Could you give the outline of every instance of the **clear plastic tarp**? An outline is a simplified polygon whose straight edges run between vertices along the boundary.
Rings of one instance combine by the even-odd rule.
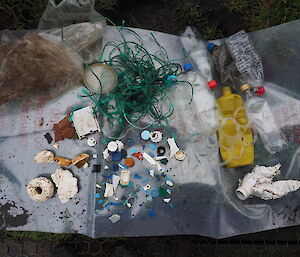
[[[45,149],[52,150],[43,135],[69,111],[75,106],[91,104],[87,98],[76,98],[83,85],[65,91],[62,95],[48,101],[41,98],[38,102],[25,99],[0,106],[0,211],[1,215],[0,226],[2,230],[18,230],[84,234],[94,238],[101,237],[171,235],[202,235],[216,238],[220,238],[300,224],[299,205],[300,191],[294,192],[281,199],[268,201],[253,198],[245,201],[239,200],[235,194],[239,180],[252,170],[252,166],[232,169],[221,167],[218,149],[212,146],[216,140],[216,134],[208,137],[195,114],[201,100],[195,97],[190,105],[183,104],[191,92],[173,91],[178,106],[169,123],[177,133],[177,143],[189,156],[183,162],[169,161],[168,167],[172,167],[174,185],[172,189],[172,207],[160,201],[146,201],[144,205],[121,215],[121,220],[113,225],[108,218],[114,213],[114,208],[109,212],[97,212],[98,207],[94,197],[96,190],[95,184],[102,176],[91,172],[93,162],[102,161],[102,157],[92,161],[87,169],[72,170],[74,175],[79,179],[80,189],[78,194],[66,204],[60,204],[56,196],[44,203],[33,202],[27,195],[26,186],[32,178],[42,175],[48,176],[56,170],[56,164],[37,164],[32,160],[36,153]],[[300,164],[300,88],[296,85],[300,79],[299,69],[300,59],[300,38],[295,37],[300,28],[300,20],[263,30],[249,33],[254,46],[263,63],[264,75],[265,97],[270,105],[276,121],[287,139],[289,145],[282,151],[271,156],[258,137],[255,147],[255,164],[269,166],[279,163],[282,165],[280,179],[291,179],[300,180],[299,168]],[[203,77],[209,77],[212,70],[212,64],[205,42],[195,37],[194,31],[189,28],[181,37],[158,32],[152,32],[159,44],[165,48],[170,59],[177,60],[182,66],[185,62],[184,51]],[[87,22],[102,17],[94,11],[94,1],[80,1],[68,0],[57,5],[51,0],[40,22],[39,33],[59,37],[60,26],[77,22]],[[94,47],[88,48],[84,42],[80,44],[80,35],[75,36],[69,40],[78,43],[77,47],[89,61],[99,56],[100,46],[110,41],[121,41],[120,36],[114,26],[102,26],[95,30],[91,41]],[[58,155],[69,158],[83,152],[102,156],[103,145],[98,144],[99,148],[89,148],[84,140],[64,140],[55,151]],[[132,29],[142,37],[145,47],[152,53],[157,53],[160,49],[148,30]],[[84,32],[85,25],[93,30],[91,23],[79,23],[71,26],[80,28]],[[144,213],[151,208],[156,214],[143,219]],[[1,32],[1,44],[8,41],[7,32]],[[133,34],[124,30],[125,37],[130,40]],[[138,138],[140,131],[130,133],[132,138]],[[39,127],[39,120],[44,117],[44,125]],[[216,98],[220,95],[220,88],[214,92]],[[200,80],[196,86],[204,82]],[[77,10],[68,12],[73,8]]]

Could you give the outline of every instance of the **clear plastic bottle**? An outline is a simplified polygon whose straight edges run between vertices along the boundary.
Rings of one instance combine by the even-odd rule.
[[[226,39],[224,44],[217,46],[215,44],[211,43],[208,44],[208,49],[212,54],[212,58],[216,69],[219,73],[222,84],[230,87],[238,92],[241,85],[248,84],[254,88],[263,86],[262,85],[264,75],[262,63],[260,58],[257,54],[246,32],[244,31],[240,31]],[[263,90],[256,90],[261,93]]]
[[[255,96],[251,91],[250,85],[242,85],[241,89],[245,94],[245,104],[248,118],[250,122],[252,128],[257,131],[263,143],[266,150],[271,154],[278,152],[284,149],[287,144],[287,142],[281,130],[276,123],[275,119],[269,104],[264,97]]]

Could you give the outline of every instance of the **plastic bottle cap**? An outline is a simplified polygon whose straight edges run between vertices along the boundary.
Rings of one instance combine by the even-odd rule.
[[[250,85],[248,84],[243,84],[240,88],[241,91],[244,92],[250,89]]]
[[[145,130],[141,132],[141,138],[144,140],[149,140],[150,139],[150,135],[151,135],[150,131],[146,130]]]
[[[176,152],[175,157],[177,160],[182,161],[186,158],[186,153],[184,151],[180,150]]]
[[[255,95],[259,96],[265,94],[265,90],[264,86],[261,86],[257,87],[255,91]]]
[[[212,81],[208,81],[208,87],[211,89],[213,89],[217,87],[217,83],[216,80],[210,80]]]
[[[107,148],[109,151],[113,152],[117,151],[118,147],[118,144],[114,141],[112,141],[108,143]]]
[[[184,65],[183,68],[185,71],[192,71],[193,69],[193,65],[190,63],[188,63]]]
[[[110,155],[112,159],[112,161],[117,162],[121,160],[122,159],[122,155],[121,152],[111,152]]]
[[[97,142],[96,141],[94,138],[90,138],[87,140],[87,144],[92,147],[93,146],[95,146]]]
[[[214,48],[216,45],[213,43],[208,43],[207,48],[209,52],[212,52]]]
[[[124,164],[128,167],[133,167],[135,163],[134,159],[132,158],[126,158],[124,162]]]

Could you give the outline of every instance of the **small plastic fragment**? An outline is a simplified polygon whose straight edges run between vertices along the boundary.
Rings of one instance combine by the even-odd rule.
[[[153,144],[149,144],[149,148],[154,151],[156,150],[156,146]]]
[[[40,127],[43,126],[44,122],[44,118],[40,118],[39,121],[39,125]]]
[[[133,167],[135,164],[135,162],[133,158],[126,158],[124,162],[124,164],[128,167]]]
[[[53,146],[53,148],[58,149],[59,147],[59,143],[55,143],[51,146]]]
[[[107,161],[111,161],[112,159],[107,148],[101,153],[103,154],[103,158]]]
[[[116,140],[117,145],[118,147],[118,151],[120,151],[124,149],[124,143],[122,141],[118,140]]]
[[[92,158],[95,159],[97,159],[98,155],[97,154],[93,154]]]
[[[101,165],[99,164],[94,164],[93,167],[92,172],[95,173],[100,173],[101,171]]]
[[[102,189],[100,188],[102,188],[101,185],[97,184],[96,183],[96,188]]]
[[[185,63],[183,67],[184,71],[189,72],[187,71],[192,71],[193,69],[193,65],[190,63],[186,63],[186,65]]]
[[[149,184],[146,185],[142,188],[146,191],[150,189],[151,187],[151,185]]]
[[[145,152],[143,154],[144,159],[152,165],[156,165],[156,161],[148,154]]]
[[[164,197],[168,195],[168,194],[167,190],[161,187],[159,189],[159,196],[160,196]]]
[[[53,140],[53,139],[49,132],[47,132],[44,136],[46,139],[49,145],[50,144],[51,144]]]
[[[34,157],[35,162],[38,163],[50,163],[54,162],[54,154],[50,151],[45,150],[40,152]]]
[[[127,151],[124,149],[122,149],[121,152],[122,158],[126,158],[127,156]]]
[[[171,190],[170,189],[166,189],[166,192],[169,194],[171,194]]]
[[[155,198],[159,196],[159,190],[157,188],[153,188],[151,191],[151,195],[154,199]]]
[[[186,158],[186,153],[184,151],[180,150],[176,152],[175,157],[177,160],[182,161]]]
[[[152,169],[148,170],[150,176],[154,177],[154,171],[155,170]]]
[[[145,130],[141,132],[141,138],[146,141],[147,140],[151,139],[150,138],[150,131],[146,130]]]
[[[169,204],[170,208],[174,208],[174,204],[172,203]]]
[[[104,167],[105,170],[108,170],[109,168],[108,164],[107,166],[106,164]]]
[[[110,152],[114,152],[118,150],[118,144],[114,141],[112,141],[108,143],[107,148]]]
[[[62,157],[54,157],[54,159],[57,163],[59,166],[64,167],[70,166],[72,164],[72,160]]]
[[[155,214],[152,208],[149,208],[148,213],[148,214],[150,217],[154,217],[155,215]]]
[[[71,214],[68,208],[65,209],[65,214],[67,218],[70,218],[71,216]]]
[[[161,159],[160,162],[161,164],[165,165],[169,162],[168,161],[165,157],[164,159]]]
[[[110,201],[108,200],[106,200],[102,206],[104,207],[104,208],[110,204]]]
[[[118,166],[122,169],[123,169],[127,170],[128,168],[126,165],[122,164],[119,163]]]
[[[119,165],[118,164],[113,164],[112,166],[114,172],[115,170],[115,172],[119,170]]]
[[[164,146],[160,146],[157,148],[157,152],[158,156],[163,156],[165,154],[166,150]]]
[[[122,155],[121,152],[117,151],[115,152],[110,152],[110,154],[112,161],[117,162],[118,162],[122,159]]]
[[[176,153],[180,150],[176,143],[174,138],[172,137],[173,138],[168,138],[167,141],[169,145],[170,149],[170,158],[174,157]]]
[[[113,224],[119,221],[120,219],[120,215],[116,214],[112,215],[109,219]]]
[[[158,143],[162,140],[163,136],[162,132],[158,131],[153,131],[150,136],[151,141],[155,143]]]
[[[110,205],[113,206],[119,206],[123,204],[121,203],[115,203],[111,202]]]
[[[123,170],[121,171],[120,180],[120,184],[123,185],[127,185],[129,184],[130,176],[130,171],[128,170]]]
[[[149,195],[145,198],[149,201],[152,201],[153,199],[151,195]]]
[[[167,185],[172,187],[173,186],[173,182],[169,180],[167,180],[166,183]]]
[[[100,132],[100,128],[97,120],[93,114],[93,110],[91,106],[87,106],[84,108],[80,109],[73,112],[72,119],[76,132],[79,138],[80,139],[81,139],[87,135],[97,131]]]
[[[104,203],[103,202],[102,198],[101,200],[100,198],[97,202],[100,204]]]
[[[163,199],[164,202],[169,203],[171,199],[172,198],[167,198]]]
[[[116,192],[117,187],[120,181],[120,176],[114,175],[113,174],[112,180],[114,192]]]
[[[113,184],[107,183],[106,181],[106,186],[104,195],[105,199],[107,197],[112,197],[114,192],[113,188],[114,190]]]
[[[137,152],[131,155],[137,158],[137,159],[142,160],[144,159],[142,153],[141,152]]]
[[[95,193],[95,198],[100,198],[100,194],[99,193]]]
[[[94,138],[90,137],[92,138],[88,138],[87,142],[88,146],[92,147],[96,145],[97,142]]]
[[[89,163],[87,162],[86,161],[82,167],[86,169],[87,168],[89,167]]]
[[[135,148],[131,148],[130,150],[131,154],[133,154],[137,153],[137,149]]]
[[[152,152],[148,152],[148,153],[153,159],[155,156]]]

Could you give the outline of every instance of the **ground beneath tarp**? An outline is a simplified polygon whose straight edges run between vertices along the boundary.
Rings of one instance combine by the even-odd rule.
[[[235,237],[231,239],[221,240],[208,239],[204,237],[196,236],[179,236],[157,237],[135,238],[97,239],[91,239],[87,237],[78,235],[71,236],[67,240],[43,241],[23,239],[19,240],[12,238],[0,238],[0,257],[77,257],[95,257],[194,257],[244,257],[248,256],[275,257],[295,257],[300,255],[300,248],[298,244],[300,238],[299,227],[280,229],[243,236]]]

